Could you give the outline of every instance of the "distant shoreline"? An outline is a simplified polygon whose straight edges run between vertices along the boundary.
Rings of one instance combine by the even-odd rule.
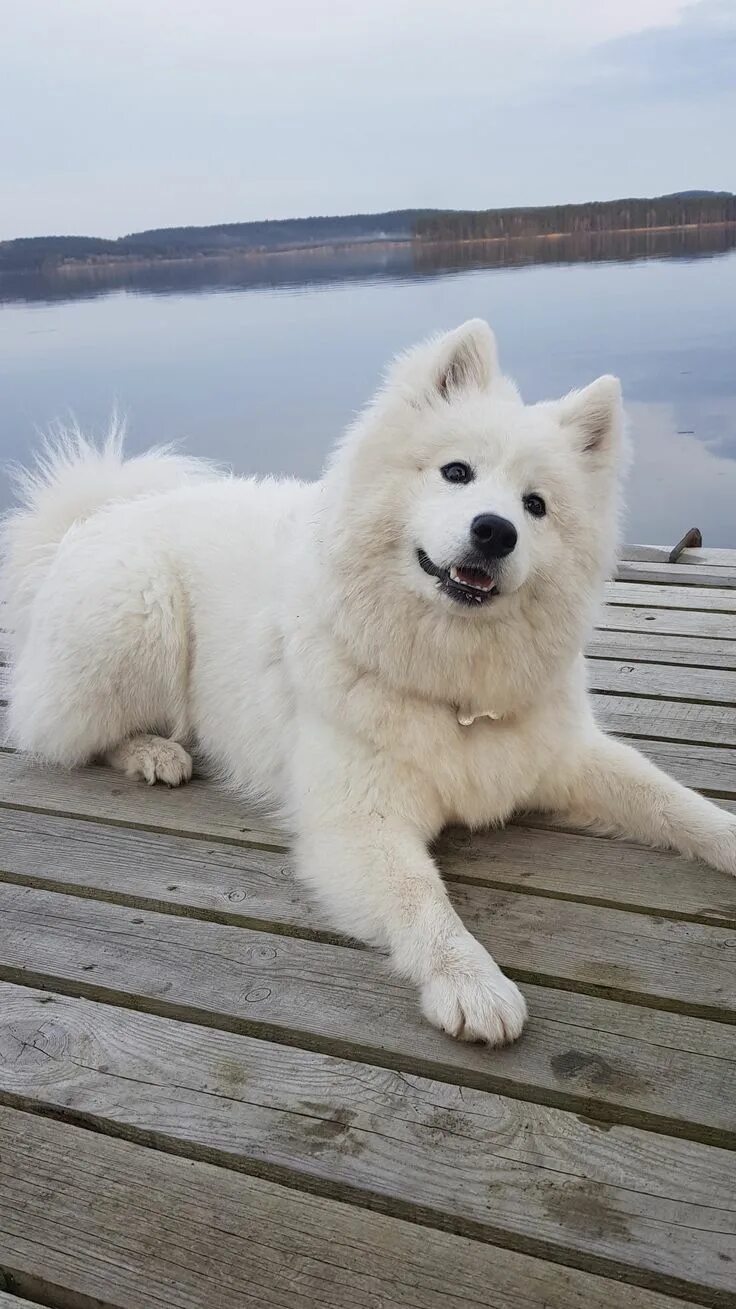
[[[499,235],[500,236],[460,238],[449,240],[413,238],[412,243],[424,246],[435,245],[472,245],[481,244],[485,245],[509,242],[534,241],[544,241],[564,239],[591,239],[599,237],[622,235],[639,235],[649,233],[659,233],[736,228],[736,220],[707,223],[682,223],[666,225],[598,229],[589,231],[567,232],[563,231],[543,233]]]
[[[82,269],[104,269],[169,266],[174,265],[193,265],[207,263],[225,263],[246,260],[253,262],[296,254],[320,256],[355,251],[405,249],[418,245],[449,244],[445,242],[419,241],[409,236],[400,238],[324,243],[299,244],[267,249],[238,249],[191,254],[152,256],[123,256],[107,258],[103,256],[84,259],[68,259],[48,269],[54,273],[68,271],[76,272]]]
[[[410,258],[420,262],[431,247],[448,246],[507,250],[515,260],[517,251],[599,248],[602,243],[633,239],[646,241],[669,234],[674,238],[698,239],[697,234],[736,225],[736,193],[686,191],[665,196],[555,205],[477,210],[407,209],[368,214],[349,214],[150,229],[114,238],[67,235],[22,237],[0,242],[0,272],[54,274],[151,269],[170,266],[223,266],[223,262],[244,261],[255,266],[276,256],[317,260],[345,255]]]
[[[387,251],[410,248],[425,249],[448,247],[494,246],[510,244],[568,241],[588,242],[604,237],[718,230],[736,228],[736,220],[707,223],[683,223],[642,227],[609,228],[594,231],[533,233],[459,238],[428,238],[413,236],[376,239],[287,245],[276,248],[251,249],[247,248],[191,254],[151,256],[122,255],[118,256],[95,256],[79,259],[67,258],[58,263],[48,265],[43,271],[54,274],[75,273],[86,270],[126,269],[238,262],[242,261],[257,262],[296,254],[319,256],[372,250]]]

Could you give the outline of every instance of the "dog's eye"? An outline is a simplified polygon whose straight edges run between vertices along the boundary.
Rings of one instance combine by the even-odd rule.
[[[442,477],[448,482],[461,484],[471,482],[474,478],[474,473],[472,468],[468,464],[458,461],[454,461],[443,466],[440,470]]]
[[[546,513],[546,505],[544,500],[538,493],[532,493],[524,496],[524,507],[533,517],[543,517]]]

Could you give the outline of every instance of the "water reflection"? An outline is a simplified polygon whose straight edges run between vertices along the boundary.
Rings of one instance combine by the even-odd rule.
[[[736,225],[713,225],[708,227],[611,233],[585,233],[553,237],[448,243],[410,243],[299,251],[225,258],[216,257],[145,264],[70,265],[55,272],[0,274],[0,303],[48,302],[95,298],[120,291],[150,295],[179,295],[190,292],[258,289],[306,290],[335,283],[369,282],[382,279],[408,280],[449,275],[473,269],[522,267],[531,265],[637,261],[644,259],[692,259],[716,256],[736,248]]]
[[[635,444],[635,462],[627,482],[626,495],[627,539],[671,546],[692,526],[700,527],[707,545],[736,546],[736,399],[723,416],[723,428],[731,433],[731,438],[709,442],[700,440],[693,430],[678,430],[680,416],[674,405],[636,403],[628,405],[628,413]]]
[[[565,264],[607,262],[628,262],[645,259],[691,259],[722,254],[736,248],[736,224],[696,228],[600,233],[582,233],[558,236],[481,242],[473,241],[451,245],[445,243],[416,247],[414,262],[416,275],[421,275],[467,268],[518,267],[539,264]]]
[[[100,430],[115,402],[130,415],[130,449],[138,450],[156,441],[182,438],[188,450],[230,463],[239,471],[316,476],[336,436],[373,391],[388,357],[424,336],[478,314],[491,320],[499,335],[503,363],[529,401],[557,396],[607,371],[622,377],[636,455],[629,485],[628,539],[672,544],[693,524],[702,528],[707,545],[736,545],[736,228],[674,233],[636,233],[543,241],[302,253],[267,258],[75,271],[47,278],[3,278],[0,287],[0,459],[25,457],[38,429],[73,410],[84,427]],[[0,481],[0,508],[7,500],[7,486]]]

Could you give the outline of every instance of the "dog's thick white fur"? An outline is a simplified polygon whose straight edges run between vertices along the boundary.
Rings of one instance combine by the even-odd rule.
[[[15,641],[8,721],[15,744],[49,761],[73,766],[101,756],[130,775],[177,785],[191,774],[187,744],[193,740],[222,778],[279,811],[294,834],[297,869],[345,932],[386,949],[396,971],[416,984],[429,1021],[457,1036],[497,1044],[519,1036],[526,1018],[524,999],[453,911],[427,846],[445,824],[497,825],[521,808],[562,811],[570,820],[702,858],[723,871],[736,872],[736,822],[727,813],[667,777],[631,748],[599,730],[587,695],[581,651],[615,547],[622,419],[619,383],[607,376],[561,400],[527,407],[498,367],[493,336],[485,322],[473,321],[398,358],[377,397],[341,442],[323,478],[315,484],[235,479],[164,451],[125,461],[115,438],[100,452],[73,434],[24,479],[21,505],[5,523],[4,582]],[[504,523],[504,551],[486,549],[481,575],[470,524],[488,513]]]

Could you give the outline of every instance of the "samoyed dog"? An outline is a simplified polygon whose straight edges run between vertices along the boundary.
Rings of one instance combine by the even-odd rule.
[[[393,969],[416,985],[425,1017],[452,1035],[497,1045],[519,1036],[526,1017],[524,998],[454,913],[428,846],[445,825],[496,826],[520,809],[560,812],[569,821],[696,856],[725,871],[736,872],[736,820],[600,730],[588,695],[581,651],[615,553],[622,416],[619,382],[606,376],[560,400],[527,406],[499,369],[493,335],[481,320],[424,343],[394,362],[379,393],[338,446],[319,483],[225,477],[201,463],[160,450],[125,461],[115,438],[100,450],[70,436],[21,478],[20,506],[5,520],[3,581],[15,643],[8,710],[14,744],[48,761],[71,767],[101,758],[131,777],[174,786],[190,778],[192,743],[220,778],[279,813],[294,836],[297,871],[325,905],[337,927],[388,952]]]

